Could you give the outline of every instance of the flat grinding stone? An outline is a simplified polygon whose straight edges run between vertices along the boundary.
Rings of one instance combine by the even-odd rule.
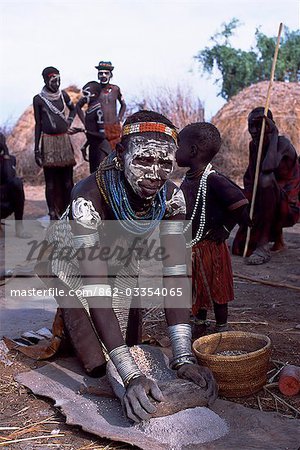
[[[155,403],[157,410],[152,416],[156,418],[173,414],[185,409],[198,407],[207,406],[208,401],[205,395],[205,390],[191,382],[177,377],[176,371],[169,369],[168,364],[168,359],[158,348],[142,345],[130,348],[131,353],[137,365],[143,374],[156,381],[164,396],[165,401],[159,403]],[[107,369],[106,373],[113,390],[118,398],[121,400],[125,393],[125,388],[121,378],[114,364],[110,360],[107,365]]]
[[[89,377],[85,375],[76,358],[62,358],[38,369],[19,374],[14,378],[19,382],[31,390],[34,394],[44,396],[52,399],[66,417],[66,424],[81,426],[83,430],[104,438],[129,443],[145,450],[169,450],[173,449],[196,450],[236,450],[240,448],[247,450],[286,450],[298,450],[300,439],[300,421],[286,418],[276,413],[269,413],[247,408],[238,404],[218,399],[211,409],[203,408],[196,408],[176,413],[188,415],[195,413],[193,417],[197,418],[207,416],[207,411],[215,413],[215,417],[210,414],[211,425],[219,427],[223,433],[212,441],[210,436],[207,442],[203,442],[203,433],[208,432],[203,423],[198,422],[199,426],[194,428],[199,432],[198,441],[189,438],[182,428],[178,436],[174,428],[168,443],[160,441],[161,435],[154,430],[160,430],[158,422],[176,418],[176,414],[144,422],[138,425],[134,425],[123,416],[119,400],[111,397],[111,389],[105,377],[100,380]],[[98,389],[107,394],[105,398],[87,392],[81,395],[82,387]],[[227,433],[223,438],[224,432],[223,423],[226,423]]]

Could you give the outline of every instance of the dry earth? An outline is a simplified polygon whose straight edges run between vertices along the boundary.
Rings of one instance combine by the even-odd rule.
[[[287,285],[300,288],[300,223],[284,232],[287,246],[286,251],[274,255],[270,262],[262,266],[253,267],[244,265],[241,258],[233,257],[233,268],[236,275],[256,279],[256,282],[235,276],[235,301],[230,306],[230,322],[233,330],[249,331],[266,334],[271,338],[273,349],[272,360],[288,363],[300,366],[300,320],[299,291],[288,287],[273,286],[265,283]],[[62,449],[90,450],[116,448],[129,448],[128,446],[101,440],[78,429],[65,424],[64,418],[49,400],[38,398],[14,381],[13,377],[16,373],[37,367],[42,363],[37,363],[19,354],[13,353],[8,356],[13,364],[6,367],[0,360],[0,447],[27,450],[37,450],[57,448]],[[254,396],[234,400],[252,408],[260,408],[266,411],[278,411],[293,418],[297,415],[295,410],[300,410],[300,395],[292,398],[283,397],[276,387],[270,390],[286,401],[294,410],[274,399],[272,395],[263,391]],[[26,200],[25,217],[29,219],[45,215],[46,211],[43,187],[26,186]],[[154,343],[165,345],[165,325],[162,312],[155,311],[145,319],[144,335]],[[17,427],[16,431],[12,429],[6,430],[2,427]],[[1,250],[3,250],[3,238],[0,239]],[[19,442],[9,443],[9,440],[19,440]],[[1,294],[3,300],[3,290]]]

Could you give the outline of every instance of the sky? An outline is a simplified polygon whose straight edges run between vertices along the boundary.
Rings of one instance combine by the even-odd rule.
[[[31,103],[33,96],[42,90],[43,82],[41,71],[48,66],[56,66],[61,72],[61,88],[74,84],[81,88],[86,82],[97,79],[97,71],[94,67],[101,60],[110,60],[115,67],[112,82],[119,86],[127,103],[135,99],[142,98],[144,93],[155,92],[158,86],[182,86],[203,102],[205,109],[205,117],[208,121],[226,101],[217,96],[218,88],[207,75],[202,75],[194,56],[206,46],[211,45],[210,37],[221,29],[221,23],[227,23],[235,16],[241,23],[232,41],[233,46],[248,50],[255,44],[254,32],[258,26],[267,36],[276,36],[280,21],[293,30],[300,29],[300,0],[98,0],[0,0],[0,47],[2,66],[0,73],[0,125],[14,123]]]

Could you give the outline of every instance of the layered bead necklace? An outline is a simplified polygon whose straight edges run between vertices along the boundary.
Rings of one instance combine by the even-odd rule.
[[[166,208],[166,185],[155,195],[149,208],[146,212],[137,215],[130,204],[125,186],[124,173],[113,164],[117,154],[113,151],[103,162],[99,167],[96,177],[99,188],[107,202],[111,207],[116,218],[120,222],[121,226],[129,232],[135,234],[145,234],[156,228],[164,216]]]
[[[186,248],[190,248],[201,240],[205,226],[206,204],[207,182],[208,176],[216,171],[212,170],[212,165],[209,163],[206,167],[204,171],[200,181],[195,203],[191,217],[188,223],[183,230],[184,235],[190,227],[191,227],[199,206],[200,200],[202,200],[202,205],[200,219],[199,223],[199,227],[196,233],[196,236],[190,242],[186,243]]]

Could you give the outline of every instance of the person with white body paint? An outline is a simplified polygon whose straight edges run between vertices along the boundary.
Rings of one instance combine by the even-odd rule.
[[[114,67],[110,61],[100,61],[99,64],[95,67],[98,71],[98,77],[100,90],[99,99],[103,112],[106,136],[112,149],[114,150],[117,143],[120,142],[121,126],[126,110],[126,104],[119,86],[111,83]],[[77,114],[84,125],[86,118],[81,108],[86,104],[87,99],[83,97],[77,102],[76,106]],[[119,111],[117,107],[117,106],[119,106]]]
[[[72,232],[72,244],[74,248],[86,251],[104,246],[105,222],[114,220],[120,231],[124,229],[128,235],[149,236],[159,225],[161,246],[166,250],[162,271],[163,285],[166,290],[164,305],[169,334],[173,352],[170,367],[177,371],[178,376],[189,380],[205,388],[210,405],[217,397],[217,386],[210,369],[198,365],[191,348],[191,327],[189,323],[189,284],[186,263],[186,243],[182,233],[185,216],[185,201],[181,190],[169,179],[174,167],[177,137],[175,127],[166,117],[151,111],[139,111],[128,118],[123,126],[121,143],[100,165],[98,171],[78,183],[73,189],[68,217]],[[141,311],[135,304],[129,305],[130,311],[126,311],[125,299],[112,296],[112,290],[126,285],[133,289],[139,269],[138,261],[132,260],[131,265],[133,277],[126,277],[129,273],[124,263],[113,284],[108,261],[100,258],[92,259],[85,256],[78,261],[81,287],[85,297],[79,299],[90,313],[82,314],[78,308],[62,309],[66,329],[84,367],[99,375],[105,366],[105,359],[99,356],[102,348],[115,365],[126,388],[123,405],[126,416],[134,421],[147,420],[156,410],[155,402],[163,401],[163,395],[155,382],[142,374],[131,355],[128,347],[139,342]],[[71,271],[56,269],[57,277],[70,287],[76,278],[68,279],[66,273]],[[182,290],[184,298],[171,296],[171,289]],[[110,239],[116,240],[120,237],[116,232]],[[70,233],[62,239],[65,246]],[[74,257],[71,261],[74,267]]]
[[[45,179],[45,193],[51,221],[60,218],[67,206],[70,200],[70,194],[73,187],[73,167],[76,163],[74,156],[74,150],[70,138],[68,134],[68,130],[71,125],[76,114],[76,110],[68,94],[64,90],[60,91],[60,73],[55,67],[49,66],[44,69],[42,73],[45,84],[41,92],[33,98],[33,105],[35,121],[35,144],[34,151],[36,164],[43,168]]]
[[[95,172],[102,161],[111,151],[111,146],[106,138],[104,126],[104,117],[101,105],[99,101],[99,97],[101,89],[100,84],[94,81],[92,81],[85,84],[82,89],[83,97],[85,99],[88,106],[85,117],[85,129],[79,128],[71,128],[69,131],[70,134],[74,134],[78,132],[85,132],[87,140],[81,149],[84,160],[89,162],[90,169],[90,173]],[[89,149],[87,158],[87,148]]]

